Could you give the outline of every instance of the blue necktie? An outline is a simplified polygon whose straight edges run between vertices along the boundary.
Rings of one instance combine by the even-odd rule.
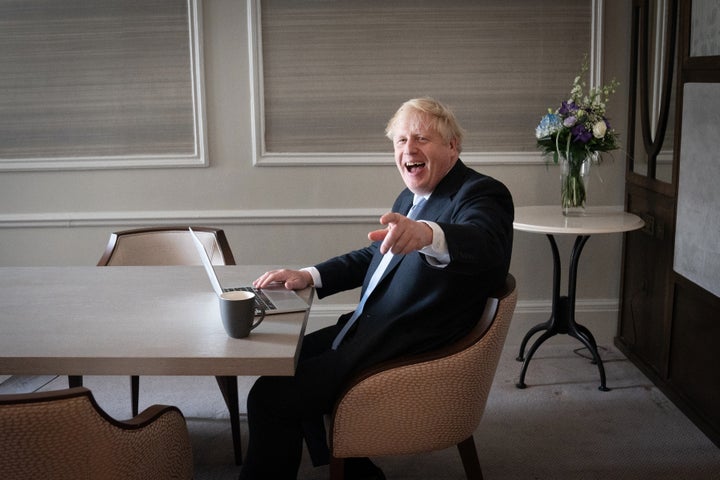
[[[356,309],[353,314],[335,338],[332,344],[332,349],[336,350],[347,333],[358,319],[363,310],[365,303],[377,285],[384,272],[389,264],[393,256],[392,252],[387,252],[376,269]],[[408,213],[407,217],[413,220],[416,219],[426,200],[424,197],[418,197],[416,201]]]

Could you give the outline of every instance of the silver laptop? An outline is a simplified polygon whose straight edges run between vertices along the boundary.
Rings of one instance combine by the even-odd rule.
[[[256,306],[264,308],[267,315],[301,311],[308,310],[309,304],[293,291],[281,287],[276,289],[258,289],[251,286],[247,286],[230,288],[223,288],[220,283],[209,257],[202,243],[193,230],[189,228],[192,238],[204,267],[214,290],[218,296],[225,292],[241,290],[256,293]]]

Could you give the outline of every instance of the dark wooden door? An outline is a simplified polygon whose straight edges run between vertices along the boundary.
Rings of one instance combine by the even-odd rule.
[[[626,177],[626,209],[645,218],[646,226],[643,230],[626,234],[624,243],[621,305],[616,344],[642,370],[720,447],[720,370],[716,366],[716,354],[720,340],[720,300],[713,284],[698,280],[694,273],[678,267],[678,257],[689,254],[679,250],[678,234],[685,234],[683,223],[678,221],[679,182],[683,169],[695,168],[686,155],[698,145],[688,143],[688,135],[683,135],[683,119],[692,118],[692,109],[698,105],[698,97],[689,102],[684,91],[693,92],[697,84],[720,84],[720,28],[699,17],[712,2],[697,0],[694,9],[692,0],[668,1],[664,11],[657,11],[659,2],[634,0],[632,22],[633,34],[627,150],[628,154]],[[715,234],[706,229],[701,235],[705,244],[720,243],[720,231]],[[706,43],[701,51],[697,49],[698,37]],[[711,245],[708,258],[713,259],[717,252]],[[708,155],[720,162],[717,152],[709,151]],[[702,205],[718,212],[720,205]],[[706,32],[692,31],[691,26],[697,30],[707,27]]]

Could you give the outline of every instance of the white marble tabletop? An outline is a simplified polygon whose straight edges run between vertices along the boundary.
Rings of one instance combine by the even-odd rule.
[[[644,224],[643,220],[636,215],[623,211],[621,207],[591,207],[581,216],[564,216],[559,205],[548,205],[546,206],[534,206],[516,207],[513,226],[515,230],[529,232],[552,234],[567,234],[584,235],[614,233],[626,232],[642,228]]]

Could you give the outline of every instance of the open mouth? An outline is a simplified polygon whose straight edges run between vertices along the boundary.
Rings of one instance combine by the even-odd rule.
[[[412,173],[417,170],[423,168],[425,165],[425,163],[415,162],[410,162],[405,164],[405,167],[408,172]]]

